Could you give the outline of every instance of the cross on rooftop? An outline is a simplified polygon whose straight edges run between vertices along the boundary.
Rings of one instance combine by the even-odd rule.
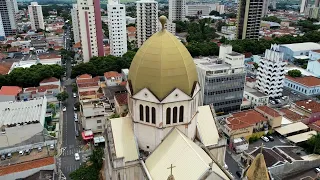
[[[170,171],[170,175],[172,175],[172,169],[176,167],[177,166],[173,166],[171,163],[171,166],[166,169],[170,169],[171,173]]]

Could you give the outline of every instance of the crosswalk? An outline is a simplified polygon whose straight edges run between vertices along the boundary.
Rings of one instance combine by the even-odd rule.
[[[80,153],[81,149],[78,147],[75,147],[71,148],[65,148],[65,150],[63,150],[62,155],[63,156],[67,156],[74,155],[76,153]]]
[[[61,169],[64,174],[68,174],[78,169],[80,166],[79,164],[75,164],[73,165],[65,166]]]

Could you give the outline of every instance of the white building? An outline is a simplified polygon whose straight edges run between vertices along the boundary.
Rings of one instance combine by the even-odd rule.
[[[108,0],[108,22],[110,50],[110,54],[116,56],[121,56],[127,52],[127,43],[126,24],[126,16],[125,5],[121,4],[120,5],[120,0]]]
[[[188,4],[190,5],[186,5],[186,16],[192,16],[203,15],[208,16],[212,10],[216,10],[215,8],[215,4]]]
[[[169,18],[170,22],[172,22],[176,20],[183,21],[185,20],[186,14],[186,0],[168,0],[169,4]]]
[[[271,45],[271,49],[267,49],[265,52],[265,57],[260,60],[259,65],[257,76],[256,86],[259,91],[270,96],[271,97],[278,97],[282,95],[283,87],[284,83],[285,73],[284,68],[286,64],[286,62],[284,59],[284,55],[283,53],[279,51],[279,45],[273,44],[275,45]]]
[[[302,43],[284,44],[279,45],[280,47],[280,52],[284,53],[284,59],[287,60],[292,61],[295,59],[299,59],[304,58],[308,59],[309,53],[310,51],[315,50],[319,50],[320,48],[320,44],[312,42],[306,42]]]
[[[176,23],[171,22],[168,20],[167,19],[167,24],[165,24],[165,29],[168,29],[166,30],[173,34],[177,33],[176,32]],[[158,30],[159,32],[162,28],[162,25],[159,21],[158,26]]]
[[[244,94],[243,97],[247,99],[250,103],[251,108],[252,107],[259,106],[268,105],[269,100],[269,96],[268,95],[258,91],[258,90],[255,89],[248,86],[245,86],[244,90]]]
[[[304,13],[306,10],[308,6],[309,0],[301,0],[300,11],[300,13]]]
[[[4,33],[5,31],[5,36],[16,35],[17,25],[15,14],[15,8],[16,0],[3,0],[0,5],[1,12],[0,19],[1,17],[0,32],[1,33],[3,27]],[[3,35],[3,31],[2,33],[1,35]]]
[[[90,130],[94,133],[97,133],[105,131],[104,130],[105,121],[106,117],[108,114],[105,109],[104,103],[96,99],[92,99],[94,100],[84,100],[80,101],[81,103],[81,110],[80,115],[81,113],[81,119],[82,125],[85,130]]]
[[[83,58],[84,62],[88,62],[93,56],[104,56],[103,41],[102,25],[100,7],[100,0],[77,0],[78,10],[79,24],[80,32],[81,46]]]
[[[136,8],[137,12],[137,22],[136,26],[137,30],[137,39],[138,47],[139,47],[150,37],[155,33],[157,32],[158,28],[158,2],[157,2],[153,0],[141,0],[136,2],[137,4]]]
[[[72,24],[74,39],[75,44],[79,42],[80,42],[80,31],[79,26],[78,11],[78,6],[77,4],[73,4],[73,8],[71,10]]]
[[[28,10],[31,23],[31,27],[33,30],[42,29],[44,30],[45,29],[43,17],[42,8],[40,4],[39,6],[37,2],[31,2],[31,5],[28,6]]]
[[[120,82],[121,84],[123,78],[122,74],[119,73],[115,71],[111,71],[109,72],[105,72],[104,75],[105,80],[106,84],[108,87],[111,86],[116,86],[120,85]]]

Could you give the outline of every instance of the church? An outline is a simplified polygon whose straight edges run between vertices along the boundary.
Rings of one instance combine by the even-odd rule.
[[[200,88],[195,64],[190,54],[183,44],[172,34],[165,29],[166,17],[161,15],[160,20],[162,29],[150,37],[141,47],[136,54],[130,66],[127,85],[128,97],[128,107],[129,111],[127,116],[107,120],[105,130],[106,141],[105,152],[105,163],[104,170],[106,179],[111,180],[163,180],[167,179],[184,180],[228,180],[234,177],[226,170],[224,164],[226,141],[218,131],[210,106],[198,106]]]

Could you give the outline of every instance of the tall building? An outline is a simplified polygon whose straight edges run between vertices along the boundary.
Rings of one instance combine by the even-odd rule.
[[[214,109],[217,114],[226,114],[230,112],[239,110],[242,103],[245,81],[244,60],[244,55],[236,52],[232,52],[232,46],[228,45],[221,45],[220,47],[219,58],[212,58],[206,57],[198,59],[194,59],[197,69],[201,91],[199,101],[199,105],[212,105]]]
[[[319,4],[320,0],[315,0],[314,6],[317,7],[319,7]]]
[[[216,10],[216,8],[215,4],[188,4],[190,5],[186,5],[186,16],[200,16],[198,15],[208,16],[212,10]]]
[[[167,22],[165,25],[165,29],[171,33],[175,35],[176,31],[176,23],[170,22],[168,19]],[[158,30],[159,32],[162,28],[162,25],[159,21],[158,26]]]
[[[157,2],[153,0],[141,0],[136,2],[137,8],[136,6],[137,14],[137,25],[136,23],[137,31],[137,41],[138,47],[139,47],[150,37],[155,33],[157,32],[158,28],[158,2]]]
[[[309,2],[309,0],[301,0],[300,11],[300,13],[304,13],[306,10],[308,6]]]
[[[18,7],[17,0],[11,0],[13,4],[13,6],[15,13],[18,13],[19,9],[18,11]]]
[[[274,44],[276,45],[271,45],[271,49],[267,49],[265,52],[265,57],[260,60],[257,75],[256,88],[261,92],[268,95],[273,98],[274,97],[278,97],[282,95],[284,79],[285,78],[284,74],[285,74],[284,68],[286,64],[285,60],[284,59],[284,55],[279,49],[279,45]]]
[[[276,2],[276,0],[272,0],[271,3],[272,9],[276,9],[277,0]]]
[[[176,21],[176,20],[180,21],[184,21],[186,16],[186,0],[168,0],[169,2],[169,18],[170,22]]]
[[[239,0],[238,6],[237,23],[237,38],[240,39],[258,39],[259,37],[259,32],[261,20],[263,3],[264,0]]]
[[[15,0],[0,0],[0,12],[2,24],[3,29],[5,33],[5,36],[13,35],[16,34],[17,27],[16,23],[15,12],[14,4]]]
[[[28,6],[28,10],[31,23],[31,27],[33,30],[42,29],[44,30],[45,29],[43,17],[42,8],[40,4],[39,6],[37,2],[31,2],[31,5]]]
[[[125,53],[127,52],[127,44],[126,23],[126,16],[125,5],[121,4],[120,5],[120,0],[109,0],[108,3],[108,23],[110,47],[110,54],[116,56],[121,56]]]
[[[73,30],[74,42],[75,44],[79,42],[80,42],[80,34],[79,23],[78,10],[78,6],[77,4],[73,4],[73,8],[71,9],[72,25]]]
[[[263,0],[262,16],[262,17],[266,16],[268,12],[268,8],[270,4],[270,0]]]
[[[93,56],[104,56],[103,41],[102,25],[100,7],[100,0],[77,0],[78,8],[79,26],[80,32],[81,46],[83,58],[84,62],[88,62]]]

